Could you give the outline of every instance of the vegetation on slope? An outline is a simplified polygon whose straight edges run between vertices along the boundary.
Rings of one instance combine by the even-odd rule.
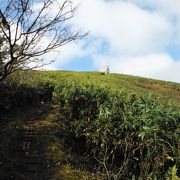
[[[65,83],[61,83],[56,87],[54,95],[57,102],[59,102],[68,116],[66,117],[70,123],[71,129],[74,135],[83,140],[83,151],[88,154],[94,160],[92,166],[96,165],[99,169],[99,172],[109,179],[123,179],[135,177],[136,180],[139,177],[146,179],[152,178],[162,179],[160,178],[165,177],[168,170],[172,165],[177,165],[179,168],[179,153],[178,149],[179,137],[179,132],[180,113],[177,107],[170,104],[162,105],[157,98],[147,94],[140,96],[133,94],[129,94],[125,92],[113,91],[92,85],[81,85]]]
[[[44,71],[42,72],[35,71],[27,73],[19,72],[12,77],[13,81],[17,83],[10,89],[11,85],[6,82],[3,87],[8,86],[0,93],[2,101],[1,107],[7,106],[2,113],[4,117],[14,108],[25,106],[30,99],[29,109],[36,105],[36,110],[40,109],[41,103],[45,103],[51,99],[46,93],[54,86],[53,97],[53,102],[55,105],[55,110],[47,116],[41,116],[47,112],[42,110],[35,118],[31,118],[32,114],[31,110],[27,113],[35,128],[39,128],[46,133],[45,139],[47,146],[47,151],[48,157],[56,169],[51,175],[56,179],[64,177],[64,179],[87,179],[96,176],[96,179],[165,179],[178,178],[180,162],[179,155],[180,130],[179,92],[180,85],[176,83],[158,81],[136,77],[114,74],[110,74],[105,76],[98,73],[83,73],[51,71]],[[1,137],[12,142],[10,138],[6,137],[6,134],[15,128],[6,129],[10,124],[25,123],[25,119],[20,121],[16,119],[8,118],[4,121],[1,115],[1,123],[6,122],[1,131]],[[1,150],[2,155],[5,152],[12,157],[8,150],[11,146],[11,142],[7,147],[4,142],[1,147],[6,147]],[[63,156],[68,152],[69,158]],[[22,114],[18,112],[16,115]],[[158,99],[157,95],[161,96]],[[5,100],[7,96],[8,101]]]
[[[91,84],[102,87],[117,91],[122,89],[128,92],[137,94],[142,95],[145,93],[152,93],[160,97],[160,99],[166,102],[170,100],[171,100],[179,104],[180,102],[180,84],[178,83],[163,81],[156,80],[139,77],[126,75],[122,74],[115,74],[101,75],[101,73],[97,72],[80,72],[60,71],[32,71],[27,72],[20,72],[12,76],[15,80],[24,84],[28,84],[31,86],[37,84],[40,82],[44,83],[45,82],[50,82],[55,84],[59,84],[62,81],[66,81],[70,83],[73,82],[80,84],[82,83],[87,84]]]

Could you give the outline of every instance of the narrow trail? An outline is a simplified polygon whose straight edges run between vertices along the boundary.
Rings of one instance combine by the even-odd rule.
[[[33,122],[29,122],[21,126],[17,127],[17,136],[15,140],[15,150],[17,159],[16,170],[17,173],[15,178],[17,179],[36,180],[47,180],[51,179],[51,177],[49,171],[49,164],[44,150],[46,145],[43,139],[46,134],[39,130],[34,126]]]
[[[69,131],[70,133],[69,125],[65,118],[64,114],[59,109],[59,105],[51,104],[45,104],[40,107],[28,108],[21,109],[17,111],[10,113],[3,117],[0,132],[0,180],[65,180],[72,179],[76,180],[95,179],[94,174],[85,169],[83,164],[82,169],[80,165],[85,162],[83,162],[80,155],[76,155],[76,153],[71,153],[68,148],[72,146],[66,145],[74,140],[69,139]]]
[[[55,123],[56,118],[55,111],[58,110],[49,104],[47,104],[40,107],[29,109],[25,109],[21,111],[17,119],[21,119],[20,123],[18,123],[12,128],[15,133],[13,136],[11,145],[10,147],[13,153],[12,154],[13,158],[15,161],[13,164],[13,172],[8,173],[6,177],[2,177],[6,179],[25,180],[51,180],[53,175],[52,175],[56,167],[52,163],[48,154],[47,149],[50,142],[49,138],[52,132],[51,128]]]

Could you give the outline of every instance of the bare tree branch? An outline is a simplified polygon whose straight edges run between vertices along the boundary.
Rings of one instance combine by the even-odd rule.
[[[20,68],[37,68],[46,64],[44,62],[41,57],[41,56],[67,44],[72,41],[83,38],[87,33],[83,34],[78,31],[72,30],[72,26],[68,24],[70,20],[74,17],[77,7],[73,5],[72,0],[63,0],[59,2],[58,0],[41,0],[38,4],[30,0],[9,0],[3,4],[3,8],[0,9],[0,38],[7,40],[5,42],[7,54],[1,59],[0,64],[0,81],[4,80],[8,75]],[[42,45],[44,39],[46,39],[47,43]],[[3,47],[2,43],[0,47]],[[47,62],[51,64],[51,61]],[[35,65],[32,67],[32,63]]]

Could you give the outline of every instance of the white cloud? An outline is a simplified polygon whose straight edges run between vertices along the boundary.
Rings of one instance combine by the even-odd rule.
[[[146,7],[150,6],[152,8],[156,10],[163,11],[163,13],[168,14],[174,14],[180,16],[180,10],[179,12],[180,6],[180,1],[178,0],[129,0],[127,1],[132,2],[139,5],[141,7]]]
[[[162,4],[166,1],[161,0],[157,4],[155,0],[153,4],[149,0],[145,1],[139,0],[139,2],[144,3],[144,7],[150,4],[157,8],[153,11],[147,8],[143,8],[133,0],[128,1],[117,1],[117,0],[106,2],[102,0],[83,0],[76,21],[79,26],[91,31],[91,34],[102,39],[106,39],[110,45],[109,52],[104,55],[101,53],[94,50],[99,48],[99,43],[97,48],[93,47],[92,51],[94,62],[98,67],[104,65],[110,65],[112,72],[122,73],[136,75],[158,79],[168,80],[180,82],[180,74],[178,70],[180,67],[180,61],[175,61],[166,51],[168,46],[170,46],[173,38],[176,39],[174,36],[176,29],[169,17],[170,13],[177,13],[176,3],[174,4],[167,1],[170,6],[169,9],[169,13],[167,7]],[[104,45],[102,40],[101,46]],[[166,9],[166,15],[164,12]]]
[[[171,25],[164,17],[157,13],[151,13],[147,11],[140,8],[134,4],[125,2],[117,1],[108,3],[102,0],[85,0],[82,1],[76,21],[80,27],[84,27],[84,29],[90,30],[92,34],[107,38],[112,48],[122,53],[131,54],[148,53],[154,51],[158,52],[164,49],[170,40],[172,35],[172,30]]]
[[[122,57],[116,57],[108,56],[110,57],[104,56],[96,56],[94,57],[95,61],[94,62],[97,67],[102,66],[108,64],[110,67],[110,71],[116,73],[120,73],[134,75],[152,78],[163,80],[167,80],[171,81],[180,82],[179,78],[180,74],[179,70],[180,68],[180,61],[174,61],[171,57],[166,54],[148,54],[150,55],[138,56],[134,57],[130,56]]]
[[[78,11],[73,23],[77,29],[81,29],[85,31],[90,31],[89,39],[86,39],[77,44],[71,44],[61,48],[61,54],[58,54],[58,61],[47,68],[56,69],[58,68],[63,64],[70,62],[75,57],[91,56],[97,68],[102,65],[110,65],[111,72],[122,73],[136,75],[158,79],[180,82],[180,60],[176,60],[168,53],[167,49],[172,46],[180,47],[180,0],[126,0],[128,1],[120,0],[113,0],[109,1],[101,0],[73,0],[77,5],[80,1],[80,5]]]
[[[52,60],[55,60],[55,62],[43,67],[44,69],[48,69],[55,70],[60,69],[58,68],[62,67],[60,66],[68,63],[73,60],[72,59],[76,58],[80,58],[87,55],[88,52],[87,51],[83,51],[83,49],[82,47],[84,43],[83,42],[75,43],[72,42],[54,51],[44,55],[42,58],[46,60],[48,62]]]

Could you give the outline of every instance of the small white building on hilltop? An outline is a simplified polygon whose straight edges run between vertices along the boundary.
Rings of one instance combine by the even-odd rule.
[[[100,69],[101,74],[109,74],[110,73],[109,66],[102,66]]]

